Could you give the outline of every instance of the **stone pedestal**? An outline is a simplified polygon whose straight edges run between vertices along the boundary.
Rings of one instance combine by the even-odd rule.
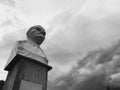
[[[36,26],[31,27],[26,34],[27,38],[27,40],[17,41],[14,47],[6,65],[5,70],[9,71],[8,72],[8,75],[6,81],[4,85],[3,90],[47,90],[47,74],[50,69],[52,69],[52,67],[48,65],[48,61],[44,52],[40,47],[41,43],[44,41],[46,33],[45,32],[44,27],[43,29],[40,25],[36,25]]]
[[[5,83],[3,90],[47,90],[47,75],[48,71],[53,67],[49,66],[48,65],[38,61],[38,60],[33,59],[19,54],[17,54],[13,59],[5,68],[5,70],[9,71],[8,76]]]

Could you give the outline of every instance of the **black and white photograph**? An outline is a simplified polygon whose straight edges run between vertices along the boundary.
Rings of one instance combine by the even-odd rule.
[[[120,0],[0,0],[0,90],[120,90]]]

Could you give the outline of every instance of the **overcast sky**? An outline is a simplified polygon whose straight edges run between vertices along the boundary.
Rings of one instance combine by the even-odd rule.
[[[64,78],[69,73],[73,73],[73,66],[76,66],[77,63],[81,58],[87,51],[103,47],[106,47],[110,45],[120,39],[120,0],[0,0],[0,79],[5,79],[6,77],[6,73],[3,69],[6,62],[9,56],[15,42],[15,41],[25,39],[25,33],[28,29],[30,27],[34,25],[39,25],[43,26],[46,30],[47,34],[45,42],[41,46],[47,55],[49,60],[49,64],[54,67],[52,68],[54,69],[49,72],[50,81],[53,81],[53,84],[55,84],[56,78],[60,78],[62,81],[62,78],[64,74]],[[82,79],[87,77],[88,83],[95,75],[97,79],[105,76],[103,72],[102,66],[95,66],[95,70],[94,72],[90,72],[90,79],[88,79],[87,74],[86,77],[83,77],[83,74],[77,74],[77,77],[81,80],[77,81],[77,84],[72,87],[67,86],[67,89],[66,88],[66,86],[62,87],[63,85],[62,84],[66,85],[65,82],[61,81],[60,81],[58,85],[53,87],[58,87],[50,89],[53,90],[76,90],[80,89],[74,87],[78,87],[78,83],[83,81],[87,79]],[[80,71],[85,72],[90,71],[86,68],[79,70]],[[116,74],[110,77],[115,77],[120,76],[120,74]],[[74,82],[72,75],[71,78],[67,78]],[[96,73],[96,69],[97,70],[103,73]],[[89,89],[84,89],[87,90]]]

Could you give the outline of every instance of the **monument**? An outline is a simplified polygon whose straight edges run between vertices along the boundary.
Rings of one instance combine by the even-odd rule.
[[[27,40],[19,41],[17,41],[12,51],[7,63],[4,69],[8,71],[8,75],[6,81],[4,85],[3,90],[47,90],[47,74],[50,69],[52,69],[52,67],[48,65],[48,61],[44,52],[40,47],[45,38],[46,32],[45,34],[45,29],[39,25],[38,25],[31,27],[26,34],[27,38]]]

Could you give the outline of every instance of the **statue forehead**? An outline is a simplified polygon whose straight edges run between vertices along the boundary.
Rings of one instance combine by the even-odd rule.
[[[33,30],[40,31],[44,31],[45,33],[45,30],[42,26],[38,25],[31,27],[28,31],[28,32],[31,31],[35,31]]]
[[[45,32],[45,30],[42,26],[38,25],[32,27],[27,31],[26,35],[32,34],[34,32],[32,31],[44,32]]]

